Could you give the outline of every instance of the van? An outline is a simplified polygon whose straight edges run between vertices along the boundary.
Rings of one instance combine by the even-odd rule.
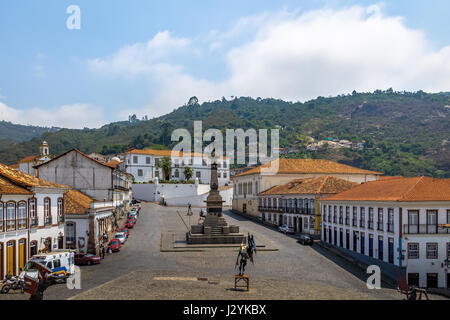
[[[38,271],[36,267],[35,263],[38,262],[42,264],[51,270],[53,275],[67,276],[73,274],[75,269],[74,258],[74,250],[64,249],[60,249],[47,253],[43,253],[37,254],[31,257],[26,264],[22,272],[19,277],[22,279],[24,278],[25,274],[29,277],[34,278],[38,278]]]

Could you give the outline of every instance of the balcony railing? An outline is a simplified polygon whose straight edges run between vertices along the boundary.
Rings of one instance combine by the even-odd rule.
[[[365,221],[366,220],[362,219],[360,221],[360,227],[364,228],[365,226]]]
[[[280,207],[272,207],[258,206],[258,210],[260,211],[273,212],[281,212],[284,210]]]
[[[368,229],[372,229],[373,231],[374,226],[374,222],[369,220],[368,225]]]
[[[52,218],[50,215],[49,217],[45,217],[45,220],[44,221],[45,225],[51,225],[52,223]]]
[[[6,221],[6,231],[16,230],[14,229],[16,229],[16,223],[15,219],[11,219]]]
[[[337,223],[337,217],[335,216],[333,216],[333,223]]]
[[[352,220],[352,226],[357,227],[357,220],[358,219],[354,218]]]
[[[406,234],[450,234],[450,232],[448,228],[442,228],[437,225],[438,224],[430,225],[424,224],[414,225],[410,225],[407,224],[403,225],[403,233]]]
[[[38,225],[38,218],[30,218],[30,224],[29,222],[30,227],[37,227]]]
[[[383,227],[383,222],[377,222],[377,230],[379,231],[383,231],[384,230]]]
[[[350,218],[346,217],[345,219],[345,223],[348,227],[350,224]]]
[[[389,229],[386,231],[390,232],[394,232],[394,224],[390,223],[392,224],[388,223],[387,225],[387,229]]]
[[[65,219],[64,215],[58,215],[58,223],[64,223]]]
[[[26,229],[27,227],[27,219],[25,218],[20,218],[22,219],[17,219],[17,226],[18,230]]]
[[[343,224],[343,217],[339,217],[339,224]]]

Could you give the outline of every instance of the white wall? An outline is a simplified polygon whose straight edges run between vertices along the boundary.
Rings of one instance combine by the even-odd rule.
[[[133,184],[132,187],[133,198],[146,201],[160,201],[162,197],[167,200],[172,198],[187,197],[194,197],[210,191],[210,185],[201,184],[195,185],[197,184]]]

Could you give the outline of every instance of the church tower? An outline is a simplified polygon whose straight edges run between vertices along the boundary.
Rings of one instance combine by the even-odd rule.
[[[47,142],[45,141],[43,141],[40,147],[40,156],[49,156],[49,146]]]

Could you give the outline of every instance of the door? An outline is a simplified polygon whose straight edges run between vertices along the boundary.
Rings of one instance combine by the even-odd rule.
[[[332,243],[332,231],[330,227],[329,230],[329,237],[328,242],[331,243]]]
[[[294,227],[294,232],[297,233],[298,231],[298,227],[297,222],[298,224],[297,217],[294,217],[293,221]]]
[[[22,271],[25,265],[26,261],[26,246],[25,239],[20,239],[19,242],[19,273]]]
[[[339,245],[342,249],[343,247],[343,232],[341,229],[339,232]]]
[[[372,257],[373,257],[373,235],[370,235],[369,238],[369,256]]]
[[[394,241],[393,239],[389,239],[388,254],[388,262],[390,263],[394,263]]]
[[[37,254],[37,243],[36,241],[32,241],[30,244],[30,257],[31,257]]]
[[[299,221],[299,233],[302,233],[303,231],[303,220],[300,216]]]
[[[246,204],[243,204],[243,213],[247,213],[247,208]]]
[[[355,233],[353,233],[353,251],[357,252],[357,234]]]
[[[447,289],[450,289],[450,273],[447,273]]]
[[[436,273],[427,273],[427,288],[437,288],[438,286],[438,274]]]
[[[61,235],[59,238],[58,236],[58,249],[64,249],[63,240],[64,239]]]
[[[7,243],[7,267],[6,272],[12,275],[16,275],[15,268],[15,245],[14,241],[11,241]]]
[[[408,273],[408,286],[419,286],[419,273]]]
[[[383,238],[379,238],[378,245],[378,259],[383,261],[384,256],[384,252],[383,247],[384,249],[383,242]]]
[[[334,245],[337,245],[337,231],[335,228],[334,233]]]
[[[364,234],[361,234],[360,252],[361,254],[365,254],[365,238]]]

